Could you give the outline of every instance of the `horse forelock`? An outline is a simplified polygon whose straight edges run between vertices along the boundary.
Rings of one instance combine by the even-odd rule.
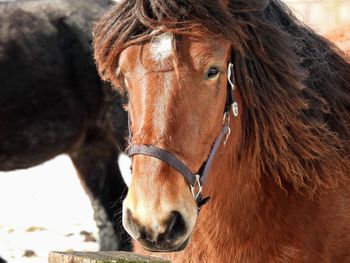
[[[239,30],[236,32],[226,25],[234,24],[238,25],[240,21],[235,19],[220,1],[196,1],[192,0],[184,1],[163,1],[159,0],[153,1],[138,1],[132,0],[122,2],[109,11],[95,26],[94,31],[95,56],[100,74],[105,79],[111,81],[115,80],[115,70],[121,52],[131,45],[144,43],[150,41],[156,37],[165,33],[172,33],[176,38],[176,35],[188,35],[196,37],[206,37],[209,35],[230,39],[237,49],[241,46],[245,38],[245,33]]]
[[[221,37],[231,42],[232,48],[232,60],[235,66],[236,84],[241,94],[244,107],[241,141],[238,153],[238,160],[240,167],[250,166],[252,174],[258,178],[265,176],[272,178],[283,187],[288,188],[290,184],[293,189],[311,194],[336,186],[342,181],[348,179],[345,172],[350,170],[349,152],[350,130],[350,117],[349,113],[350,97],[349,85],[350,81],[350,65],[339,55],[337,50],[328,42],[297,21],[288,8],[276,0],[271,2],[263,13],[248,12],[242,1],[231,1],[228,8],[218,1],[137,1],[133,0],[124,2],[107,13],[96,26],[94,32],[95,56],[100,73],[104,79],[117,83],[115,72],[120,54],[127,46],[144,43],[155,37],[155,30],[160,34],[168,31],[175,35],[191,35],[197,37],[209,35]]]

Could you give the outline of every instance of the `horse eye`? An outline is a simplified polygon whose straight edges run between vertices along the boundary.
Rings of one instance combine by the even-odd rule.
[[[217,67],[211,67],[208,71],[205,76],[205,79],[210,80],[208,79],[212,79],[216,77],[217,77],[220,71]]]

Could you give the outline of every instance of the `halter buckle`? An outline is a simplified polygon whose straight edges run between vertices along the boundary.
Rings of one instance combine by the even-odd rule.
[[[193,196],[196,201],[198,200],[202,193],[202,186],[200,180],[200,175],[198,174],[195,175],[196,178],[194,186],[191,185],[191,191]]]
[[[225,125],[228,124],[229,126],[230,120],[230,116],[229,112],[225,112],[223,118],[223,123],[221,124]]]

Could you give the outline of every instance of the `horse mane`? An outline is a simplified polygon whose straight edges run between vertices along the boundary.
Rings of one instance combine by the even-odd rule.
[[[242,121],[242,133],[237,151],[237,162],[240,167],[248,168],[255,178],[266,177],[276,181],[280,186],[289,191],[294,190],[311,196],[323,190],[331,189],[348,179],[346,175],[350,169],[350,65],[336,47],[324,38],[318,35],[301,22],[297,20],[287,6],[278,0],[273,0],[265,7],[251,3],[255,1],[229,0],[228,7],[218,1],[199,1],[195,0],[171,1],[156,0],[152,1],[140,0],[130,0],[121,3],[108,12],[94,28],[95,56],[99,72],[104,79],[117,85],[118,81],[115,73],[118,63],[119,54],[128,46],[150,40],[155,29],[159,31],[169,31],[181,36],[186,34],[206,36],[210,35],[223,38],[231,42],[232,48],[232,58],[235,68],[236,84],[241,94],[244,106]]]

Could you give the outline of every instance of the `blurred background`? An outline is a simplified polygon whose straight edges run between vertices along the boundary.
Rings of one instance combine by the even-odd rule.
[[[73,250],[98,250],[97,229],[93,218],[93,214],[89,200],[82,188],[76,175],[70,159],[66,156],[59,156],[53,160],[34,168],[6,173],[0,171],[0,255],[8,260],[8,263],[22,263],[31,262],[36,263],[47,262],[47,255],[49,251],[56,250],[62,251]],[[350,0],[286,0],[285,2],[293,9],[297,16],[318,32],[324,34],[339,26],[350,22]],[[127,170],[128,164],[123,160],[124,170]]]
[[[286,0],[285,3],[287,3],[297,15],[301,19],[318,32],[321,33],[325,33],[330,31],[334,28],[341,25],[345,24],[350,23],[350,0]]]

